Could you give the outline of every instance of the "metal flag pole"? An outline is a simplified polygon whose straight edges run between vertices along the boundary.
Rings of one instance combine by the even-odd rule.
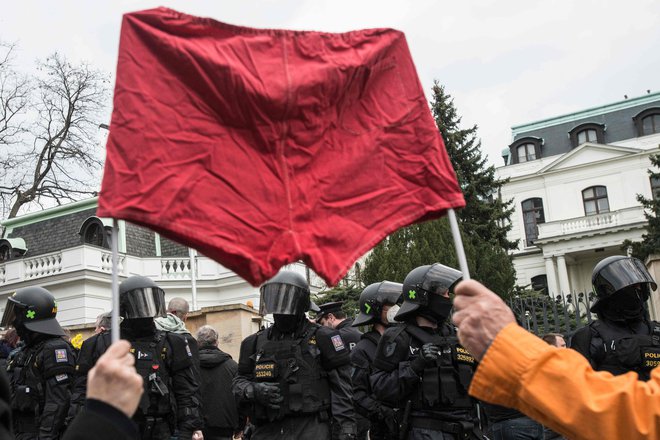
[[[118,263],[118,223],[117,219],[113,219],[113,225],[111,235],[112,268],[111,287],[111,339],[113,343],[118,341],[120,337],[119,306]]]
[[[449,208],[448,211],[448,217],[455,246],[459,263],[460,269],[463,274],[463,280],[469,280],[470,276],[465,253],[454,209]]]
[[[197,310],[197,298],[196,277],[197,272],[196,267],[196,252],[193,248],[189,248],[190,267],[191,275],[192,300],[192,311]]]

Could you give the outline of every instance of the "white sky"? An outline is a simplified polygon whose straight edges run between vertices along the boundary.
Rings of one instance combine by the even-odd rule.
[[[484,152],[495,166],[503,163],[500,153],[511,141],[511,126],[622,100],[624,95],[634,97],[660,90],[660,3],[656,0],[581,0],[567,1],[493,0],[448,2],[425,0],[392,1],[350,0],[239,0],[171,1],[167,4],[148,1],[21,1],[4,2],[0,11],[0,40],[19,43],[18,66],[25,71],[32,69],[34,60],[58,51],[73,61],[85,60],[108,72],[114,72],[116,60],[121,17],[123,13],[162,5],[187,13],[239,25],[338,32],[371,27],[391,27],[404,31],[427,96],[434,78],[444,85],[452,96],[465,125],[478,124]]]

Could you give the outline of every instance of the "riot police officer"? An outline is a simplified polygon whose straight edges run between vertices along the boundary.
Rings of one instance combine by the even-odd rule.
[[[294,272],[282,271],[261,287],[260,310],[262,314],[273,313],[274,324],[246,338],[241,344],[238,373],[233,383],[233,391],[240,408],[255,426],[252,440],[273,439],[303,439],[326,440],[332,438],[355,439],[355,423],[350,376],[351,372],[349,353],[345,343],[336,331],[309,321],[304,314],[310,307],[309,285],[302,276]],[[335,432],[331,433],[331,418]]]
[[[467,392],[475,367],[475,359],[458,343],[454,327],[446,321],[453,306],[448,293],[461,278],[461,272],[437,263],[413,269],[406,277],[403,284],[403,304],[394,319],[405,324],[386,329],[379,342],[373,366],[374,372],[371,377],[372,391],[378,399],[390,405],[400,405],[401,416],[400,425],[402,431],[400,437],[412,440],[433,438],[452,439],[481,438],[476,416],[475,402],[469,397]]]
[[[123,319],[120,325],[121,337],[131,343],[131,350],[136,360],[135,366],[138,373],[143,377],[144,391],[138,409],[132,419],[138,424],[141,440],[170,439],[173,435],[180,439],[191,439],[194,432],[201,431],[203,423],[200,412],[200,401],[198,384],[194,376],[192,354],[185,337],[178,334],[155,329],[154,318],[165,315],[165,303],[164,292],[151,279],[141,276],[132,276],[121,283],[119,288],[120,298],[120,315]],[[110,332],[102,332],[85,340],[81,349],[73,392],[72,409],[69,413],[69,418],[73,418],[83,405],[86,388],[86,377],[88,372],[111,343]]]
[[[657,285],[642,262],[636,258],[620,256],[612,256],[602,260],[593,268],[592,283],[594,292],[597,296],[597,300],[590,310],[599,317],[589,325],[578,330],[571,339],[571,347],[579,352],[589,360],[594,369],[608,371],[616,376],[631,371],[636,371],[640,380],[649,381],[651,369],[660,364],[660,324],[650,320],[644,305],[652,290],[656,289]]]
[[[70,383],[74,372],[75,360],[72,348],[62,337],[65,333],[56,319],[57,307],[54,296],[44,288],[34,286],[18,289],[8,300],[0,326],[12,325],[25,344],[9,363],[7,369],[10,381],[12,414],[15,434],[17,440],[40,439],[58,439],[63,432],[64,420],[70,399]]]
[[[354,368],[352,378],[354,393],[353,397],[356,411],[368,419],[367,429],[371,440],[398,440],[396,420],[393,408],[377,400],[372,393],[369,379],[378,343],[386,328],[395,322],[393,318],[398,310],[397,302],[401,296],[402,284],[385,281],[371,284],[362,291],[359,300],[360,313],[353,322],[353,326],[371,325],[371,329],[362,335],[360,340],[351,352],[351,360]],[[363,430],[358,421],[358,438],[368,438]]]
[[[343,341],[348,345],[349,351],[352,351],[355,346],[360,340],[362,333],[356,328],[352,326],[353,321],[347,318],[346,314],[342,309],[343,301],[324,303],[319,306],[320,310],[316,317],[316,321],[321,325],[332,328],[338,331],[341,336]]]

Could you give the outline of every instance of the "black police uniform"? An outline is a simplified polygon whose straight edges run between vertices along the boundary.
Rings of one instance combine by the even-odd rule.
[[[598,315],[599,319],[578,330],[570,340],[570,348],[575,349],[588,359],[594,369],[609,372],[617,376],[632,371],[637,372],[640,380],[649,381],[651,370],[660,364],[660,324],[649,320],[644,304],[650,293],[650,288],[655,289],[657,286],[641,261],[631,257],[615,256],[606,258],[597,264],[592,275],[592,283],[598,298],[591,310]]]
[[[10,383],[14,428],[17,440],[40,439],[58,439],[63,431],[64,421],[70,398],[70,384],[75,369],[75,357],[70,345],[59,336],[39,335],[16,353],[7,367]]]
[[[376,355],[377,346],[381,336],[378,331],[372,330],[362,335],[361,339],[351,352],[351,361],[353,365],[352,381],[353,385],[353,396],[356,412],[370,420],[369,433],[369,440],[396,440],[398,429],[394,410],[376,399],[372,392],[369,378],[372,371],[372,365]]]
[[[198,384],[194,376],[192,354],[185,338],[178,334],[157,330],[153,326],[137,332],[122,329],[122,338],[131,342],[131,351],[136,359],[135,369],[142,376],[144,383],[144,391],[137,412],[132,418],[138,425],[141,439],[169,439],[176,430],[181,438],[190,438],[193,431],[201,430],[202,425]],[[87,373],[111,344],[111,337],[108,331],[93,336],[84,341],[79,356],[69,419],[73,419],[84,406],[85,400]]]
[[[398,406],[403,411],[401,425],[420,430],[416,436],[416,429],[409,430],[408,439],[426,438],[423,433],[427,431],[438,431],[452,435],[445,438],[470,438],[477,423],[475,415],[475,403],[467,393],[476,364],[475,359],[459,344],[453,327],[449,324],[440,325],[438,329],[424,328],[411,324],[406,324],[396,327],[388,328],[379,342],[373,366],[374,372],[371,377],[371,384],[374,393],[379,400],[392,406]],[[419,368],[413,361],[418,358],[420,347],[430,341],[440,347],[440,355],[435,365]]]
[[[362,337],[362,333],[356,328],[352,326],[353,321],[349,319],[345,319],[337,325],[336,329],[340,334],[342,339],[347,345],[350,351],[352,351]]]
[[[8,298],[0,326],[13,325],[24,344],[10,359],[7,366],[11,396],[11,405],[14,429],[16,439],[22,440],[35,439],[58,439],[63,431],[64,421],[70,398],[70,383],[74,373],[75,359],[74,351],[69,343],[62,339],[65,334],[56,319],[57,308],[53,294],[40,287],[28,287],[17,290],[15,294]]]
[[[339,429],[354,430],[355,421],[350,376],[351,370],[348,348],[337,331],[303,320],[294,333],[281,333],[276,326],[272,326],[246,338],[241,345],[238,374],[233,383],[233,390],[240,407],[256,427],[252,439],[305,439],[322,440],[330,438],[330,418]],[[273,410],[258,402],[246,394],[253,382],[269,382],[278,384],[284,399],[279,410]]]

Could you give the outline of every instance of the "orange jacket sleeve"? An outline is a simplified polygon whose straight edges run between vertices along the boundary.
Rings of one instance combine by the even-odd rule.
[[[474,397],[489,402],[515,408],[556,431],[571,439],[655,439],[660,437],[660,368],[654,369],[649,382],[638,381],[636,373],[614,376],[606,372],[595,372],[586,359],[573,350],[554,348],[515,324],[510,324],[499,333],[487,351],[474,377],[469,391]]]

